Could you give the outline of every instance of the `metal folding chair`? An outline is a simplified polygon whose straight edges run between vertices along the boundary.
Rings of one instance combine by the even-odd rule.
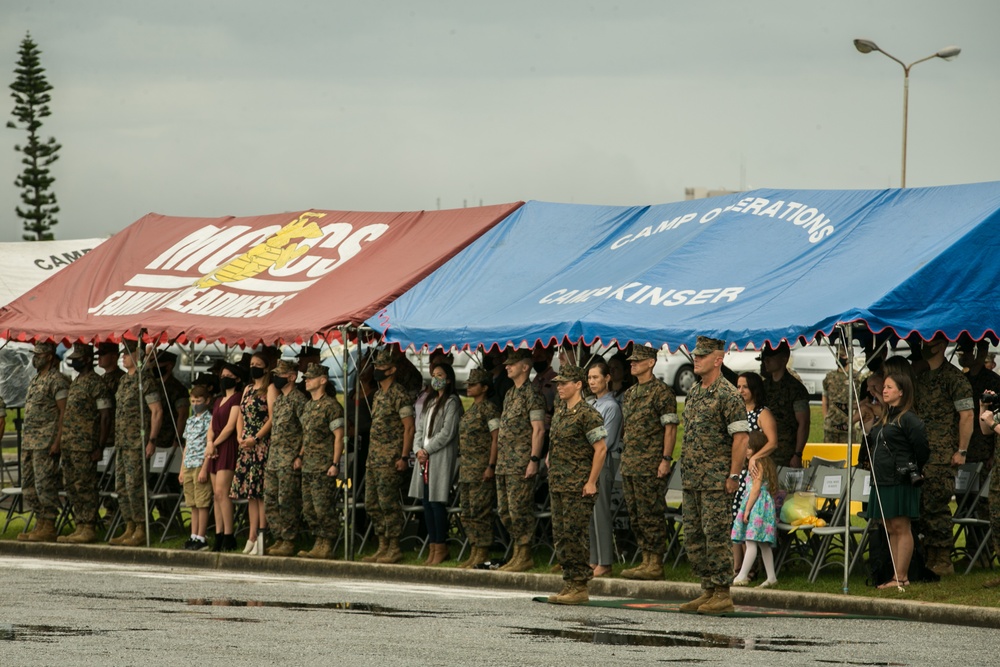
[[[860,550],[859,540],[855,539],[855,535],[867,536],[867,526],[852,526],[851,502],[863,503],[868,502],[870,490],[870,471],[855,468],[852,475],[851,494],[849,501],[840,500],[834,511],[834,516],[829,525],[822,527],[814,527],[811,531],[813,538],[819,538],[819,543],[814,557],[809,579],[810,583],[814,582],[823,568],[843,563],[843,558],[840,561],[832,560],[838,555],[843,556],[845,528],[849,530],[850,543],[855,552],[848,567],[850,572]]]

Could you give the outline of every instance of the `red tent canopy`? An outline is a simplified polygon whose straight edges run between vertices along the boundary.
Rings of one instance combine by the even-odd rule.
[[[229,344],[302,342],[317,335],[329,339],[337,326],[360,324],[521,205],[517,203],[454,210],[389,213],[313,210],[243,218],[187,218],[148,214],[30,292],[0,309],[0,328],[10,339],[79,341],[118,340],[123,333],[138,334],[143,328],[151,338],[185,341],[216,340]]]

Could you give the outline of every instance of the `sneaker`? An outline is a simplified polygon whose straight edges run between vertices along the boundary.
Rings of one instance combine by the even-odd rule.
[[[184,544],[184,549],[188,551],[192,551],[196,549],[197,541],[190,537]]]
[[[194,551],[207,551],[211,549],[211,545],[205,540],[195,540],[195,544]]]

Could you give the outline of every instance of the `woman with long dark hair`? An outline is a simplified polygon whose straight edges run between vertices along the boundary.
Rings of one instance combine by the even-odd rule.
[[[912,483],[911,473],[918,473],[930,456],[926,430],[923,422],[912,410],[914,399],[913,383],[909,373],[895,370],[884,377],[883,398],[887,409],[870,434],[873,487],[868,506],[869,520],[882,519],[886,528],[895,573],[894,578],[879,585],[880,590],[909,585],[908,572],[914,546],[910,520],[919,518],[921,488]]]
[[[237,458],[237,437],[236,433],[242,390],[245,380],[244,369],[233,364],[226,363],[220,372],[220,383],[222,395],[213,406],[211,422],[207,437],[206,458],[210,461],[209,470],[213,491],[216,534],[213,551],[233,551],[236,547],[233,526],[234,509],[230,494]]]
[[[464,410],[455,386],[455,374],[453,368],[446,364],[437,364],[431,371],[431,391],[424,400],[420,421],[417,425],[413,449],[418,463],[411,478],[409,493],[411,497],[422,499],[426,526],[428,531],[429,553],[424,565],[436,565],[450,558],[446,542],[448,527],[447,505],[453,481],[457,457],[459,437],[459,423]]]

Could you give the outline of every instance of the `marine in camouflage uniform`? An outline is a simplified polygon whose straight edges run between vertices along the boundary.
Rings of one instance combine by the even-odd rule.
[[[541,443],[535,443],[533,424],[545,425],[546,403],[542,395],[525,377],[521,385],[511,388],[506,395],[500,421],[496,478],[498,513],[516,551],[514,556],[504,567],[511,569],[526,567],[531,558],[530,545],[535,526],[533,497],[536,481],[533,476],[526,479],[526,472],[530,464],[538,465],[541,454]],[[512,350],[503,361],[506,365],[531,363],[531,350]]]
[[[270,529],[277,541],[267,553],[271,555],[290,556],[294,551],[294,542],[298,536],[302,506],[302,470],[293,465],[302,448],[302,432],[301,415],[306,404],[310,399],[296,388],[294,376],[289,380],[286,376],[298,374],[296,362],[281,360],[273,371],[272,384],[277,384],[279,377],[286,382],[277,392],[273,405],[270,449],[265,469],[265,510]]]
[[[365,490],[365,508],[373,525],[373,531],[379,539],[379,552],[362,560],[385,563],[397,562],[403,558],[398,545],[403,523],[403,518],[400,491],[415,433],[413,402],[403,386],[395,378],[397,365],[390,348],[379,351],[374,363],[379,389],[375,393],[372,405],[371,430]],[[387,374],[383,380],[377,378],[383,373]]]
[[[484,395],[490,382],[490,374],[483,369],[474,369],[469,375],[468,386],[481,385],[483,393],[462,416],[459,423],[459,495],[461,507],[462,524],[473,550],[479,549],[474,556],[470,555],[471,567],[479,558],[486,559],[493,540],[492,510],[496,501],[496,487],[493,475],[497,463],[491,463],[494,436],[500,428],[499,412],[494,404]]]
[[[671,457],[675,442],[666,443],[668,428],[675,438],[678,421],[676,396],[666,384],[654,376],[650,367],[648,380],[631,386],[622,397],[623,445],[620,467],[623,481],[623,490],[632,528],[643,556],[642,566],[624,571],[625,578],[662,579],[662,559],[666,549],[665,497],[668,477],[658,475],[661,462]],[[636,344],[628,361],[639,362],[656,359],[657,349]]]
[[[947,339],[935,338],[924,346],[929,367],[915,375],[915,412],[926,425],[930,456],[923,469],[925,480],[921,488],[921,514],[919,522],[924,538],[928,567],[940,575],[954,573],[950,555],[953,544],[953,531],[949,504],[954,493],[955,466],[959,462],[964,463],[968,448],[973,424],[978,420],[972,414],[974,404],[971,384],[962,372],[943,358]],[[960,419],[968,420],[968,427],[960,428]]]
[[[341,455],[343,451],[344,411],[339,402],[325,393],[327,370],[321,364],[311,363],[303,375],[311,395],[301,413],[302,437],[302,495],[304,512],[316,542],[313,551],[299,552],[300,557],[327,558],[331,555],[333,542],[339,531],[339,514],[336,507],[337,499],[337,477]]]
[[[733,562],[730,537],[732,499],[745,455],[749,430],[745,404],[738,392],[711,364],[721,362],[725,341],[700,336],[692,353],[695,358],[695,372],[701,374],[702,382],[696,382],[687,393],[684,412],[684,435],[682,453],[683,526],[686,552],[694,574],[700,578],[704,593],[701,597],[681,607],[683,611],[721,612],[733,609],[729,589],[733,579]],[[706,388],[703,383],[714,373],[715,377]],[[734,455],[734,447],[740,454]]]
[[[824,442],[833,443],[847,443],[848,429],[848,410],[850,398],[848,389],[849,383],[847,371],[841,364],[838,368],[831,371],[826,375],[823,381],[823,398],[826,411],[823,422],[824,432]],[[859,384],[855,396],[861,391]],[[858,442],[857,432],[854,441]]]
[[[569,584],[581,584],[585,587],[594,574],[590,567],[589,526],[597,490],[596,483],[606,455],[605,439],[607,435],[602,415],[577,394],[577,401],[571,409],[561,400],[553,417],[550,430],[549,477],[553,533],[557,559],[563,570],[563,580]],[[578,366],[567,363],[553,379],[558,383],[586,383],[586,371]],[[589,483],[594,487],[590,493],[585,493],[585,486]]]
[[[56,535],[54,523],[60,508],[59,490],[60,486],[59,461],[64,411],[68,394],[69,380],[58,371],[58,361],[55,355],[55,345],[51,343],[35,343],[32,363],[38,373],[30,382],[25,400],[21,466],[22,476],[21,483],[23,498],[29,509],[35,511],[37,519],[35,530],[18,536],[18,540],[35,541],[55,541]]]
[[[106,440],[110,421],[111,402],[105,383],[94,371],[94,353],[91,344],[74,343],[72,352],[67,358],[79,375],[70,384],[63,423],[62,456],[63,479],[69,501],[72,505],[77,528],[70,536],[59,537],[59,541],[74,543],[83,543],[95,541],[94,527],[98,517],[99,494],[96,462],[100,459],[101,443]]]
[[[145,542],[144,462],[142,457],[151,455],[162,424],[162,400],[158,382],[150,371],[148,365],[144,366],[141,379],[142,393],[140,398],[140,376],[135,360],[140,354],[134,341],[125,341],[127,371],[120,381],[115,398],[115,437],[116,457],[115,474],[117,494],[122,516],[131,528],[132,532],[128,529],[118,538],[111,540],[112,544],[130,544],[135,533],[142,532],[142,542]]]
[[[790,465],[801,468],[801,456],[805,443],[805,438],[798,442],[799,424],[798,415],[805,415],[805,437],[808,437],[810,411],[808,392],[804,385],[785,368],[788,360],[789,348],[787,342],[782,342],[776,349],[767,345],[762,349],[761,358],[765,365],[772,359],[779,361],[770,363],[780,363],[781,378],[775,382],[770,371],[763,373],[763,379],[765,400],[763,404],[771,411],[775,419],[777,430],[777,447],[772,456],[777,465]]]
[[[110,342],[103,342],[98,345],[97,352],[98,365],[104,372],[100,377],[105,386],[107,394],[111,401],[111,410],[107,439],[99,444],[103,447],[114,447],[115,419],[115,399],[120,380],[127,373],[117,364],[120,356],[118,345]]]

